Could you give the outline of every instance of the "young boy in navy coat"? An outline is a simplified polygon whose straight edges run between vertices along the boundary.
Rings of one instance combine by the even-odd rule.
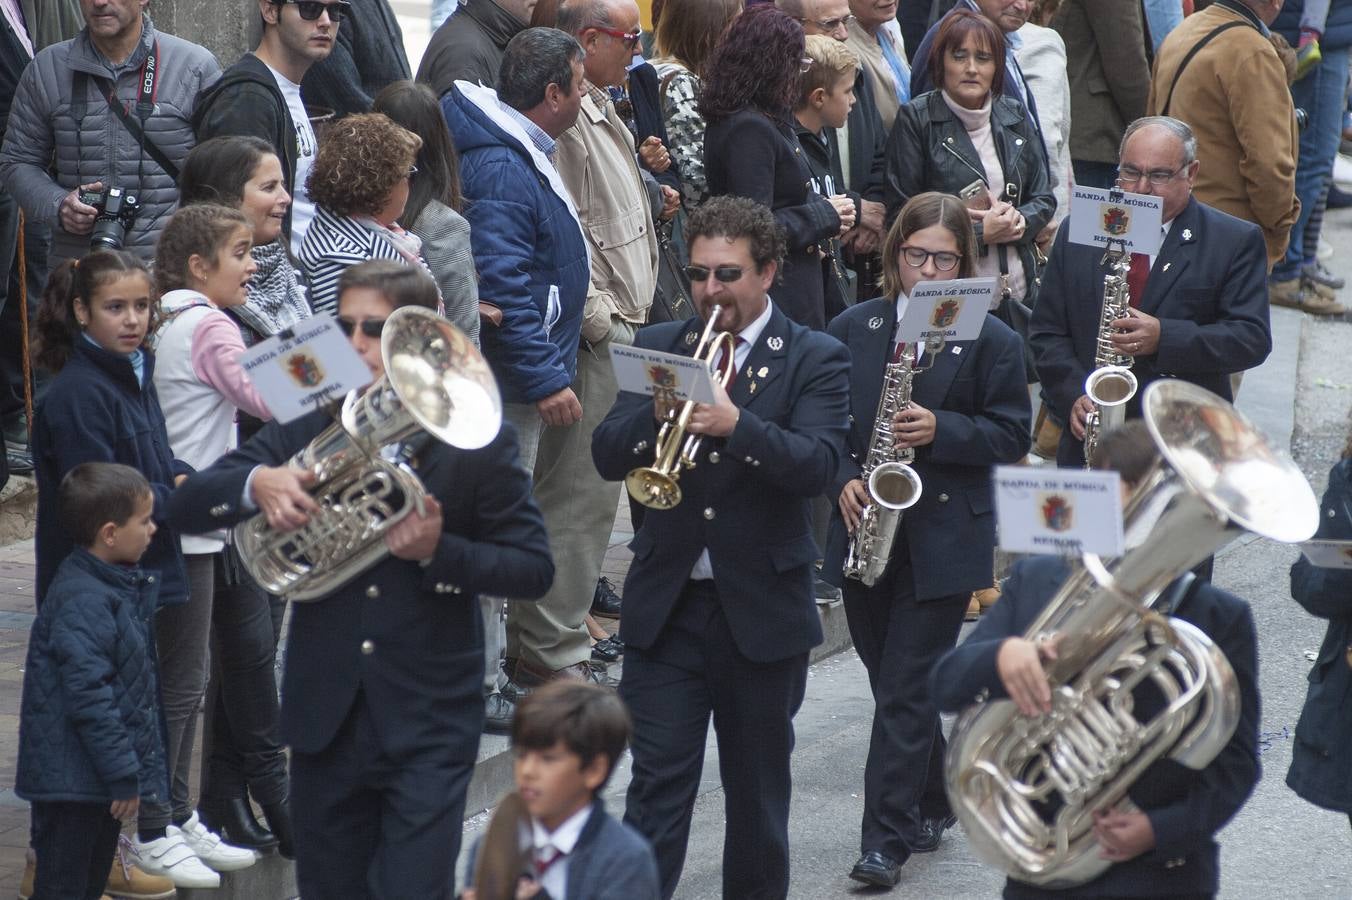
[[[531,823],[521,828],[521,844],[529,860],[515,896],[529,896],[536,900],[656,900],[659,896],[657,865],[650,844],[633,829],[608,815],[599,797],[626,746],[631,728],[628,713],[616,692],[597,685],[560,680],[532,692],[519,706],[512,727],[516,788]],[[474,890],[466,890],[463,900],[477,900]],[[470,860],[471,882],[479,848]]]
[[[135,819],[141,799],[162,800],[169,794],[151,626],[160,587],[159,578],[136,567],[157,529],[152,519],[154,498],[146,478],[133,468],[113,463],[84,463],[73,468],[60,483],[58,506],[63,525],[77,546],[58,567],[31,632],[22,699],[16,793],[31,802],[31,842],[37,861],[33,898],[97,898],[103,893],[123,820]]]

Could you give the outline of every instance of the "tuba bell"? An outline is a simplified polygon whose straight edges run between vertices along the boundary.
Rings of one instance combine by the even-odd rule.
[[[1318,505],[1307,481],[1289,457],[1271,447],[1261,433],[1230,404],[1193,384],[1165,379],[1147,387],[1142,415],[1161,456],[1123,511],[1128,551],[1110,564],[1089,553],[1024,634],[1030,641],[1060,633],[1058,659],[1044,663],[1052,691],[1051,713],[1024,717],[1010,700],[979,701],[960,715],[947,748],[944,784],[977,855],[1017,880],[1053,888],[1073,887],[1098,877],[1111,863],[1099,858],[1092,829],[1094,810],[1131,807],[1126,792],[1152,763],[1167,756],[1195,771],[1204,768],[1228,742],[1238,724],[1240,699],[1231,665],[1205,633],[1186,622],[1151,610],[1170,583],[1241,533],[1252,532],[1283,543],[1305,540],[1317,529]],[[1146,716],[1133,708],[1133,688],[1152,683],[1166,701],[1158,713]]]
[[[439,315],[421,307],[401,307],[388,316],[380,342],[385,374],[360,395],[355,391],[346,396],[338,419],[291,458],[289,465],[313,471],[316,480],[310,491],[319,508],[300,529],[283,533],[270,528],[265,515],[257,515],[235,526],[232,537],[244,566],[263,590],[298,601],[318,600],[381,561],[387,555],[384,534],[415,509],[422,513],[426,492],[408,460],[429,437],[463,449],[477,449],[493,441],[501,426],[501,401],[491,369],[467,336]]]

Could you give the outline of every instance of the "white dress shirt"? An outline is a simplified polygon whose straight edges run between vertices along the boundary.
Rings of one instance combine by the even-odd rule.
[[[567,894],[566,890],[569,859],[592,812],[592,804],[588,804],[568,818],[551,833],[538,821],[532,818],[530,839],[533,862],[548,862],[551,858],[555,859],[537,880],[553,900],[566,900]]]
[[[767,296],[766,306],[760,316],[742,329],[737,335],[741,340],[734,353],[735,370],[740,373],[751,351],[759,339],[771,316],[772,303]],[[711,580],[714,576],[707,547],[702,553],[693,567],[689,576],[689,580]]]
[[[896,345],[899,341],[902,320],[909,306],[909,296],[903,291],[898,294],[896,301],[896,329],[894,333],[894,337],[887,360],[890,364],[894,358]],[[913,349],[914,356],[913,365],[918,364],[924,351],[924,342],[917,342]],[[907,264],[903,260],[902,265]]]

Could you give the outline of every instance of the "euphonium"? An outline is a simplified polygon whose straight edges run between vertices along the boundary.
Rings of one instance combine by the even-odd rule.
[[[656,458],[653,466],[637,467],[628,473],[625,480],[626,488],[635,501],[651,509],[668,510],[680,503],[682,494],[678,482],[681,471],[695,466],[702,436],[686,434],[688,423],[695,406],[694,401],[685,401],[677,414],[663,422],[656,439]],[[721,312],[721,306],[715,305],[710,311],[706,327],[692,357],[705,362],[713,379],[726,388],[735,370],[736,337],[726,331],[715,335],[715,325]],[[720,353],[726,353],[720,369],[718,362]]]
[[[857,528],[851,539],[842,572],[845,577],[857,580],[867,586],[873,586],[886,570],[903,511],[919,501],[923,488],[921,479],[911,466],[915,456],[914,448],[897,449],[891,424],[894,414],[910,405],[914,373],[914,354],[908,345],[899,361],[887,364],[869,446],[861,474],[867,485],[870,503],[864,508]]]
[[[1110,341],[1114,332],[1111,322],[1129,315],[1130,301],[1127,274],[1130,264],[1130,254],[1110,251],[1112,272],[1105,277],[1100,321],[1096,339],[1095,368],[1085,380],[1085,393],[1094,404],[1085,421],[1084,453],[1087,466],[1098,440],[1099,435],[1121,424],[1125,419],[1126,403],[1136,394],[1138,383],[1130,369],[1134,358],[1118,351]]]
[[[1031,641],[1059,634],[1058,658],[1044,664],[1052,690],[1052,712],[1034,717],[1020,715],[1012,701],[979,699],[958,718],[946,753],[945,780],[950,801],[978,855],[1017,880],[1061,889],[1097,878],[1111,863],[1098,857],[1092,813],[1117,805],[1132,810],[1126,792],[1149,766],[1165,756],[1200,771],[1225,747],[1239,721],[1240,698],[1231,664],[1204,633],[1188,623],[1151,610],[1170,583],[1245,530],[1282,542],[1303,541],[1315,531],[1319,509],[1308,483],[1293,462],[1277,450],[1231,405],[1193,384],[1170,380],[1153,383],[1144,393],[1143,416],[1162,457],[1136,491],[1125,510],[1126,554],[1107,565],[1090,553],[1023,635]],[[1153,685],[1164,704],[1151,715],[1131,692],[1142,684]]]
[[[501,425],[501,400],[488,364],[466,335],[437,314],[419,307],[402,307],[388,317],[380,341],[385,374],[359,396],[353,391],[344,401],[340,418],[293,456],[288,465],[313,471],[316,480],[310,491],[319,508],[300,529],[283,533],[271,529],[264,514],[257,515],[235,527],[232,537],[245,567],[264,590],[299,601],[322,598],[386,557],[385,533],[413,510],[423,511],[426,492],[407,461],[408,442],[423,433],[459,448],[476,449],[493,441]]]

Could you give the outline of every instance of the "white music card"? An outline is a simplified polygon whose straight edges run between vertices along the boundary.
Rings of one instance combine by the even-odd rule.
[[[1162,198],[1155,196],[1078,186],[1072,186],[1068,241],[1107,250],[1110,244],[1115,247],[1124,243],[1126,252],[1157,255],[1162,242]]]
[[[704,363],[690,357],[654,350],[612,344],[610,349],[612,364],[620,390],[648,395],[665,394],[671,400],[682,402],[690,400],[700,403],[714,403],[714,396],[710,374]]]
[[[1117,472],[1001,466],[995,469],[994,480],[1000,547],[1008,552],[1062,555],[1076,555],[1087,552],[1105,556],[1120,556],[1124,550],[1120,478]]]
[[[992,277],[921,282],[912,289],[907,308],[897,330],[896,341],[907,343],[926,342],[937,339],[947,343],[971,341],[979,337],[987,312],[991,309],[996,290],[996,279]]]
[[[341,331],[335,319],[328,316],[317,316],[306,320],[291,329],[248,348],[240,357],[240,363],[278,421],[289,422],[372,381],[369,369]]]
[[[1305,557],[1316,567],[1346,569],[1352,568],[1352,541],[1324,540],[1310,540],[1298,545]]]

